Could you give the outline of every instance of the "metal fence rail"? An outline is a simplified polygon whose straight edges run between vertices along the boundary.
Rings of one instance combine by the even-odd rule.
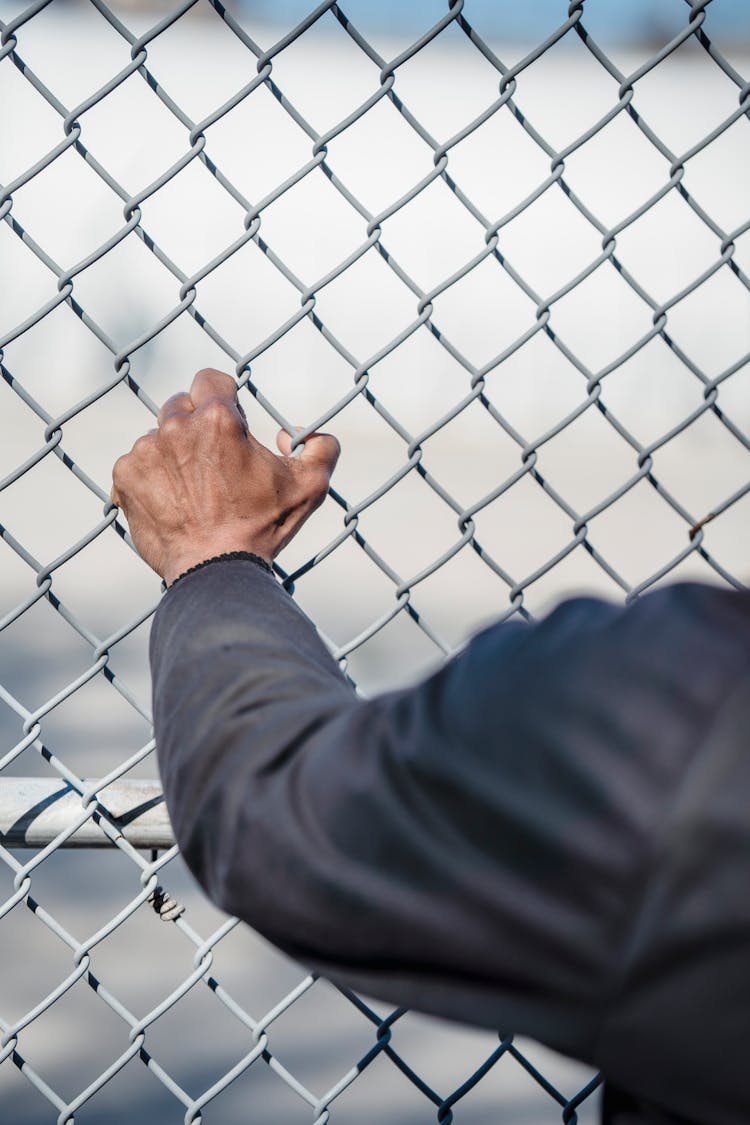
[[[106,541],[115,543],[124,560],[131,539],[109,500],[110,481],[74,453],[83,415],[95,428],[102,403],[125,388],[154,416],[159,404],[138,359],[185,317],[224,355],[249,408],[294,432],[288,410],[253,372],[305,321],[349,376],[345,391],[334,381],[300,435],[343,422],[357,409],[374,414],[402,449],[399,464],[362,495],[332,488],[326,508],[337,516],[334,534],[291,565],[283,555],[276,572],[290,591],[301,595],[307,580],[353,548],[391,589],[391,602],[330,647],[344,668],[397,619],[407,619],[441,658],[454,648],[419,602],[425,583],[460,555],[469,554],[497,586],[496,617],[533,616],[528,596],[556,567],[584,553],[614,594],[629,600],[695,562],[708,578],[741,588],[741,577],[711,531],[740,510],[750,484],[738,482],[707,507],[694,506],[660,474],[660,453],[709,417],[735,457],[750,454],[750,439],[741,421],[722,405],[722,391],[750,369],[747,349],[718,371],[709,372],[669,329],[672,313],[719,275],[730,277],[747,314],[750,277],[741,264],[750,218],[726,230],[685,176],[690,165],[739,125],[749,143],[750,84],[708,36],[710,0],[672,0],[684,17],[679,30],[627,74],[586,30],[586,0],[561,5],[560,25],[510,67],[473,26],[470,2],[451,0],[436,23],[393,58],[384,58],[339,4],[327,0],[266,49],[247,33],[241,6],[234,13],[217,0],[184,0],[138,35],[102,0],[86,3],[122,42],[122,65],[78,104],[66,104],[26,60],[25,39],[57,0],[38,0],[0,24],[0,72],[13,67],[35,98],[58,118],[57,137],[0,187],[0,261],[11,240],[47,272],[47,296],[14,324],[0,311],[0,402],[18,404],[38,429],[37,444],[0,480],[0,493],[23,487],[51,455],[102,514],[49,558],[2,516],[3,568],[13,556],[14,576],[0,606],[0,630],[9,638],[45,604],[88,656],[73,678],[60,666],[53,694],[33,697],[11,677],[0,693],[13,737],[0,756],[0,857],[8,886],[0,889],[0,927],[26,909],[67,952],[68,971],[21,1012],[7,1010],[0,992],[0,1062],[15,1067],[40,1096],[50,1121],[93,1120],[103,1090],[129,1064],[145,1066],[189,1123],[221,1112],[223,1092],[252,1068],[264,1068],[296,1098],[301,1119],[321,1124],[345,1107],[349,1091],[376,1060],[388,1060],[424,1100],[425,1120],[450,1121],[472,1102],[472,1092],[500,1062],[520,1065],[549,1100],[550,1120],[577,1121],[577,1110],[599,1085],[596,1076],[571,1095],[559,1091],[508,1036],[452,1090],[436,1090],[395,1046],[400,1010],[384,1016],[352,993],[345,1000],[372,1032],[366,1052],[343,1061],[335,1081],[312,1090],[274,1050],[274,1025],[320,983],[302,974],[292,989],[280,988],[264,1015],[255,1015],[223,985],[214,956],[238,923],[225,919],[206,937],[168,889],[176,857],[156,786],[138,775],[141,766],[154,775],[153,740],[132,741],[97,781],[86,780],[75,754],[57,748],[54,721],[65,706],[99,688],[148,728],[149,709],[116,660],[155,612],[150,594],[109,632],[93,627],[85,607],[65,596],[65,568]],[[196,5],[247,53],[247,83],[198,121],[181,108],[149,57]],[[138,186],[102,164],[87,140],[87,114],[135,81],[182,130],[182,149],[148,184]],[[100,242],[63,261],[21,217],[26,193],[65,160],[78,159],[121,207],[122,221]],[[435,137],[399,90],[400,73],[449,32],[495,72],[496,97],[449,136]],[[639,84],[687,46],[694,47],[734,93],[734,107],[685,151],[673,151],[638,107]],[[369,69],[369,93],[324,132],[317,131],[274,73],[283,55],[324,25],[343,33]],[[29,1038],[80,981],[126,1032],[124,1049],[71,1096],[49,1080]],[[262,228],[268,209],[315,176],[353,213],[362,239],[317,278],[300,278]],[[307,158],[258,200],[211,156],[212,130],[255,98],[270,96],[307,145]],[[523,111],[524,82],[535,65],[564,41],[582,47],[612,87],[609,108],[560,148]],[[96,968],[100,947],[150,903],[191,950],[192,970],[146,1009],[130,1003]],[[87,936],[35,897],[44,866],[66,847],[106,844],[137,877],[137,890]],[[603,221],[565,175],[570,159],[625,118],[661,165],[661,183],[614,223]],[[338,172],[330,147],[380,106],[422,147],[424,174],[375,213]],[[486,213],[450,169],[454,152],[504,114],[547,161],[547,172],[503,214]],[[714,247],[710,263],[659,300],[618,254],[619,241],[670,196],[689,212]],[[147,220],[147,205],[192,167],[199,167],[235,215],[235,235],[197,268],[184,269]],[[155,1026],[202,989],[240,1029],[245,1048],[211,1083],[200,1088],[176,1077],[151,1044]],[[479,365],[441,324],[439,300],[488,263],[528,301],[532,313],[500,351]],[[373,254],[411,302],[411,317],[372,354],[358,354],[320,311],[324,292]],[[552,291],[539,291],[505,247],[506,233],[556,192],[597,237],[600,250]],[[602,367],[588,364],[555,324],[556,309],[573,291],[612,270],[648,318],[648,327]],[[476,231],[462,264],[425,288],[389,244],[389,222],[435,186],[447,193]],[[173,301],[131,339],[99,316],[81,294],[88,272],[136,238],[170,285]],[[248,247],[297,294],[297,307],[260,338],[251,330],[232,339],[201,305],[205,287]],[[492,380],[537,337],[544,338],[581,384],[578,399],[539,434],[522,432],[492,394]],[[367,529],[367,515],[407,478],[420,478],[426,494],[450,511],[454,529],[450,543],[414,572],[398,569]],[[695,401],[665,430],[645,441],[607,400],[611,377],[654,343],[688,376]],[[543,469],[544,447],[593,412],[627,449],[629,469],[593,506],[579,507]],[[498,500],[531,483],[567,523],[566,539],[527,572],[518,572],[484,539],[478,521]],[[373,375],[384,362],[426,332],[455,372],[453,404],[434,418],[425,403],[422,429],[410,428],[380,393]],[[465,502],[431,462],[430,440],[476,409],[515,448],[515,467]],[[597,539],[598,520],[644,485],[682,529],[682,542],[636,581]],[[90,333],[112,359],[91,388],[59,409],[57,392],[39,380],[23,341],[42,334],[60,313]],[[133,961],[133,973],[149,974],[148,952]],[[118,436],[109,434],[112,458],[125,450]],[[117,571],[105,575],[117,589]],[[1,105],[2,121],[14,107]]]

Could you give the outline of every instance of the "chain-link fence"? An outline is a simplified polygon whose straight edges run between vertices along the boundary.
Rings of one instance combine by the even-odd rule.
[[[631,599],[660,580],[695,577],[741,586],[749,542],[750,220],[748,206],[750,88],[741,37],[719,49],[711,36],[711,0],[663,4],[648,43],[604,46],[596,28],[606,6],[573,0],[511,66],[462,0],[453,0],[411,41],[367,26],[367,5],[323,3],[261,46],[249,6],[185,0],[157,16],[128,3],[36,1],[23,10],[0,6],[0,270],[2,616],[0,620],[0,935],[0,1092],[11,1121],[315,1121],[594,1121],[597,1078],[536,1047],[383,1008],[307,975],[198,896],[175,851],[157,787],[148,707],[147,630],[160,592],[109,501],[111,463],[147,427],[160,402],[208,363],[235,372],[252,429],[266,440],[277,425],[334,430],[344,449],[329,501],[280,558],[279,576],[313,617],[338,660],[366,691],[401,682],[435,665],[483,621],[538,612],[566,591],[585,589]]]

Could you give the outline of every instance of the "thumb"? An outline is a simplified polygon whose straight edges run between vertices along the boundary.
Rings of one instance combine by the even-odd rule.
[[[333,472],[340,454],[340,445],[337,439],[331,434],[315,432],[306,438],[299,454],[299,462],[306,467],[324,471],[329,479]],[[277,435],[277,445],[281,453],[290,457],[293,438],[287,431],[282,429]]]

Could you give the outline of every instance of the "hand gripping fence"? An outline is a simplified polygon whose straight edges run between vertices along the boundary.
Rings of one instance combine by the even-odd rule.
[[[365,489],[343,463],[323,512],[297,555],[282,554],[277,576],[301,600],[320,574],[356,587],[365,571],[389,591],[386,601],[352,599],[331,626],[314,598],[307,606],[343,668],[366,681],[367,653],[399,647],[398,625],[425,646],[411,664],[448,655],[459,641],[440,628],[440,600],[460,601],[459,586],[430,600],[430,585],[470,564],[483,606],[473,616],[532,618],[572,560],[585,562],[593,584],[629,601],[663,579],[692,575],[742,588],[736,529],[750,487],[742,406],[731,392],[750,371],[747,255],[750,215],[721,224],[692,168],[709,160],[721,182],[729,137],[748,150],[750,85],[710,37],[710,0],[672,0],[676,28],[624,72],[586,26],[587,0],[560,5],[559,23],[509,67],[472,23],[471,0],[452,0],[413,42],[385,58],[341,5],[323,2],[264,50],[220,0],[183,0],[137,36],[103,0],[64,8],[71,35],[82,10],[116,41],[120,60],[77,105],[61,100],[34,65],[35,31],[61,4],[39,0],[0,21],[0,70],[55,123],[35,148],[23,145],[0,196],[0,263],[8,296],[0,310],[1,413],[13,462],[2,479],[0,518],[3,546],[0,691],[5,742],[0,759],[0,933],[6,952],[0,986],[0,1070],[15,1121],[118,1121],[116,1101],[129,1120],[331,1120],[510,1120],[523,1106],[508,1095],[511,1070],[537,1099],[535,1120],[589,1121],[599,1079],[579,1069],[558,1082],[533,1044],[436,1028],[428,1020],[407,1033],[412,1013],[382,1010],[279,959],[234,920],[211,914],[182,872],[156,781],[144,683],[145,633],[157,600],[109,496],[108,466],[133,441],[107,431],[101,465],[83,438],[99,429],[106,405],[141,412],[133,437],[164,395],[146,359],[184,323],[236,379],[253,427],[267,418],[303,439],[317,428],[386,434],[399,455],[387,470],[377,461]],[[306,152],[254,203],[243,192],[242,176],[211,155],[212,139],[228,121],[262,100],[273,105]],[[105,236],[58,262],[53,226],[24,221],[24,203],[49,175],[81,166],[122,211]],[[86,120],[135,85],[181,136],[178,155],[161,155],[157,173],[144,187],[137,168],[100,162]],[[732,101],[686,148],[673,150],[639,103],[639,91],[690,50]],[[197,28],[184,67],[200,67],[199,39],[210,25],[245,61],[246,82],[197,121],[181,107],[158,70],[159,47],[187,25]],[[554,145],[523,100],[537,72],[560,46],[577,50],[607,87],[607,109]],[[274,246],[273,205],[288,203],[289,222],[307,220],[296,190],[314,182],[331,195],[360,232],[346,253],[304,281]],[[449,39],[492,79],[494,94],[438,140],[414,104],[410,74]],[[421,172],[377,211],[336,164],[337,146],[380,113],[419,152]],[[656,186],[640,187],[637,204],[606,223],[568,170],[615,129],[624,127],[658,169]],[[668,203],[710,248],[704,268],[682,272],[660,300],[621,249],[631,235]],[[286,57],[310,44],[318,76],[330,76],[323,30],[353,51],[367,83],[364,96],[342,97],[336,122],[319,133],[280,75]],[[441,305],[484,270],[501,279],[528,308],[500,349],[479,363],[455,323],[441,323]],[[199,173],[231,217],[202,261],[188,270],[148,217],[161,196]],[[411,311],[369,351],[352,351],[346,323],[326,314],[326,294],[373,260]],[[86,278],[136,241],[170,294],[168,305],[150,304],[135,336],[99,302]],[[465,224],[464,254],[426,288],[396,245],[399,216],[424,214],[436,189]],[[517,170],[505,166],[494,197],[479,203],[460,175],[461,153],[499,124],[516,131],[545,169],[502,204]],[[552,400],[539,433],[520,426],[498,392],[507,371],[541,342],[577,389],[571,401]],[[619,448],[615,481],[599,465],[586,471],[607,480],[595,503],[579,504],[544,466],[547,453],[590,420]],[[252,255],[297,301],[262,333],[249,321],[228,331],[208,297],[219,285],[225,307],[239,297],[226,272],[241,255]],[[566,333],[565,300],[586,292],[588,338],[604,332],[591,288],[613,280],[644,321],[615,355],[599,365]],[[293,404],[263,372],[303,327],[346,382],[316,376],[315,407],[297,432]],[[555,238],[534,222],[553,199],[597,242],[598,250],[548,287],[539,287],[521,261],[523,240],[540,242],[542,258],[555,258]],[[662,430],[651,423],[652,398],[625,419],[616,379],[646,354],[683,378],[677,412]],[[25,510],[42,501],[34,481],[54,463],[88,505],[81,534],[46,537]],[[695,322],[719,280],[738,308],[734,353],[717,371],[708,368],[727,332],[705,321],[716,337],[698,357],[671,326],[686,306]],[[89,339],[97,355],[94,382],[73,394],[31,351],[60,322]],[[412,345],[426,340],[450,377],[451,403],[436,413],[427,370],[414,408],[378,382],[380,369],[409,378]],[[699,475],[716,483],[713,493],[685,488],[669,452],[710,424],[713,443]],[[451,515],[451,536],[413,570],[394,561],[395,541],[421,540],[435,505]],[[107,547],[117,561],[97,573],[110,616],[89,610],[85,589],[65,577]],[[636,495],[657,506],[652,530],[667,522],[675,545],[653,544],[637,508],[628,509],[624,540],[607,539],[606,526]],[[390,537],[378,533],[377,509],[413,481],[422,500]],[[468,468],[452,478],[438,441],[468,419],[474,424]],[[30,261],[45,280],[33,309],[14,300],[9,253]],[[87,707],[112,745],[106,774],[84,750]],[[537,497],[565,532],[552,546],[522,514]],[[514,495],[523,497],[501,540],[491,538],[488,516]],[[13,438],[16,417],[36,436],[27,448]],[[490,451],[500,438],[513,455],[507,471]],[[538,544],[534,560],[509,550],[521,538]],[[688,100],[685,73],[677,70],[674,98]],[[0,105],[3,123],[23,113],[11,100]],[[380,296],[373,291],[364,309],[377,324]],[[37,674],[48,648],[51,679]],[[732,481],[719,468],[741,465]]]

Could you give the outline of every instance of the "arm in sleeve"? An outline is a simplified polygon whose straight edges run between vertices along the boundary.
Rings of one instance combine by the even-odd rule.
[[[567,603],[538,626],[509,623],[481,633],[461,655],[419,686],[366,701],[357,698],[307,619],[273,577],[248,561],[219,561],[187,576],[166,594],[157,612],[151,640],[155,731],[165,795],[176,837],[188,865],[211,898],[296,958],[332,978],[380,998],[458,1019],[527,1034],[580,1058],[589,1058],[655,823],[675,775],[695,747],[737,653],[715,635],[699,596],[653,595],[628,611],[584,598]],[[685,683],[691,662],[703,669],[701,688]]]

